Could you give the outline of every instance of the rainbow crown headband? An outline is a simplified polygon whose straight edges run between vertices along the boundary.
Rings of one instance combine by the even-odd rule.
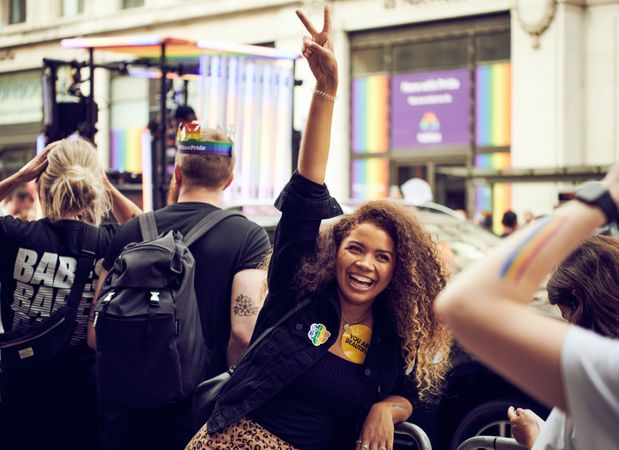
[[[188,123],[180,124],[177,133],[177,148],[180,153],[187,154],[213,155],[220,156],[225,156],[232,157],[233,143],[229,141],[214,141],[207,136],[211,130],[197,121],[193,121]]]

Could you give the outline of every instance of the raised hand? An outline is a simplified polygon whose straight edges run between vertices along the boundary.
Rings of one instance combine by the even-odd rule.
[[[48,163],[47,157],[49,153],[58,143],[58,141],[51,143],[47,145],[43,151],[37,155],[18,171],[16,175],[20,182],[27,182],[37,178],[46,168]]]
[[[338,79],[337,66],[337,62],[333,50],[331,36],[331,16],[329,6],[325,4],[324,11],[323,27],[321,31],[317,31],[311,22],[303,12],[299,10],[295,12],[307,30],[311,35],[303,38],[303,55],[307,60],[311,70],[317,81],[317,88],[327,92],[329,95],[334,95],[337,88]]]

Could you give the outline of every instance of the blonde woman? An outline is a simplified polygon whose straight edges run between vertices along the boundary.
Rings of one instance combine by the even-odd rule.
[[[437,259],[438,249],[411,213],[387,201],[370,202],[319,235],[320,220],[338,215],[342,211],[324,184],[332,117],[338,81],[337,64],[331,48],[329,8],[325,7],[323,31],[317,31],[302,12],[297,13],[312,37],[304,39],[304,54],[316,79],[316,84],[299,157],[298,169],[275,203],[283,213],[276,232],[268,280],[269,293],[257,321],[254,337],[271,326],[297,305],[310,298],[309,303],[274,331],[242,360],[221,394],[208,421],[190,443],[188,449],[337,449],[392,450],[394,424],[408,419],[417,398],[435,390],[447,368],[450,336],[434,319],[431,304],[445,283],[444,272]]]
[[[27,381],[4,374],[0,375],[1,386],[0,449],[94,449],[98,448],[96,390],[94,374],[94,353],[86,346],[86,332],[91,301],[100,266],[97,260],[102,258],[118,225],[101,223],[111,209],[118,221],[125,221],[139,212],[139,208],[121,194],[109,183],[99,162],[95,148],[85,140],[72,138],[53,143],[15,174],[0,182],[0,200],[21,184],[32,180],[36,181],[44,218],[29,222],[9,217],[0,217],[0,277],[1,287],[0,302],[4,329],[8,331],[43,319],[65,304],[75,277],[74,273],[85,230],[89,226],[99,226],[95,264],[86,282],[70,347],[54,371],[36,376]]]

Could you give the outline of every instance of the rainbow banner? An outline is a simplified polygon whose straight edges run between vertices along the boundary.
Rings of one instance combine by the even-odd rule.
[[[357,159],[353,160],[351,164],[352,168],[351,173],[351,197],[357,199],[368,200],[387,197],[388,193],[389,167],[389,161],[387,158],[377,157],[378,158]]]
[[[476,146],[481,147],[507,147],[511,145],[511,63],[498,63],[490,65],[480,66],[476,68]]]
[[[512,205],[512,191],[511,184],[507,183],[496,183],[492,185],[487,185],[477,186],[475,191],[476,205],[475,213],[477,215],[484,211],[492,212],[493,230],[496,234],[501,234],[502,230],[501,221],[504,212],[511,209]],[[507,169],[511,167],[511,154],[507,152],[495,152],[497,153],[480,154],[476,155],[475,163],[475,167],[481,169]]]
[[[352,153],[383,153],[388,150],[389,140],[388,108],[389,102],[389,75],[374,75],[365,77],[353,78],[352,83],[352,102],[351,106],[352,120]]]
[[[293,65],[291,61],[279,61],[209,55],[200,58],[200,70],[198,116],[203,117],[210,127],[228,129],[234,143],[234,153],[236,160],[233,185],[224,192],[224,203],[242,199],[273,199],[288,181],[291,171]]]
[[[110,133],[110,159],[109,168],[122,172],[142,173],[142,138],[144,133],[148,131],[145,127],[136,127],[125,129],[112,129]]]

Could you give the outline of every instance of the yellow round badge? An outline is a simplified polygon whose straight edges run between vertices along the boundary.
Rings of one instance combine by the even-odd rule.
[[[366,325],[356,324],[345,329],[341,339],[341,344],[343,352],[350,361],[361,365],[364,361],[371,341],[372,333],[372,329]]]

